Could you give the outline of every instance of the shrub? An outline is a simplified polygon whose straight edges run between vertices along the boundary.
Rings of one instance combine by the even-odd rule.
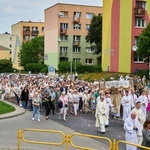
[[[42,69],[46,67],[47,67],[47,65],[36,63],[29,63],[25,65],[25,70],[27,71],[31,71],[32,73],[36,73],[41,72]]]
[[[12,64],[10,60],[2,59],[0,61],[0,73],[13,72]]]
[[[136,75],[141,77],[142,78],[145,74],[146,79],[149,79],[149,70],[138,70],[136,73]]]

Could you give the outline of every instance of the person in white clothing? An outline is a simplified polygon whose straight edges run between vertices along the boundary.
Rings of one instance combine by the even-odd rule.
[[[126,94],[122,97],[121,102],[121,103],[123,107],[123,121],[125,121],[125,119],[129,117],[131,112],[131,108],[135,107],[134,106],[133,102],[132,101],[131,96],[129,96],[129,90],[126,90],[125,93]]]
[[[132,103],[135,105],[137,101],[137,95],[135,94],[135,90],[133,89],[131,89],[131,91],[130,95],[132,99]]]
[[[140,101],[141,103],[141,108],[145,116],[145,120],[146,118],[146,109],[148,105],[148,98],[146,97],[146,93],[144,89],[141,94],[142,95],[138,97],[137,101]]]
[[[105,127],[106,122],[107,118],[107,104],[105,100],[104,101],[104,97],[103,95],[100,97],[100,101],[97,102],[96,110],[95,114],[96,122],[95,126],[99,128],[98,130],[103,134],[106,132]]]
[[[110,108],[114,106],[113,105],[111,101],[110,96],[108,92],[106,92],[105,95],[105,100],[107,104],[107,112],[106,110],[107,119],[105,125],[105,127],[108,127],[109,125],[109,120]]]
[[[77,117],[77,111],[79,107],[79,95],[77,90],[75,88],[73,96],[73,100],[74,112],[75,117]]]
[[[142,135],[143,125],[145,121],[145,117],[146,118],[141,108],[141,102],[136,102],[135,108],[133,110],[132,108],[131,114],[133,111],[136,112],[137,116],[136,114],[136,117],[138,120],[140,124],[140,127],[138,131],[138,144],[140,144],[141,146],[142,140]]]
[[[137,136],[139,128],[140,128],[140,126],[139,122],[136,117],[136,112],[132,111],[132,112],[129,117],[125,120],[124,124],[125,136],[125,140],[128,142],[135,143],[133,144],[138,144],[138,136]],[[137,150],[137,147],[126,144],[126,150]]]

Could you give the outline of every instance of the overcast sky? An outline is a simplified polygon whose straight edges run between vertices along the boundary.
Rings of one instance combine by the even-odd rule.
[[[88,5],[97,6],[102,6],[102,0],[0,0],[0,12],[1,10],[0,17],[0,33],[4,33],[7,32],[11,33],[11,25],[21,21],[29,21],[29,20],[37,22],[40,21],[44,21],[44,9],[45,9],[57,3],[61,3],[76,4]]]

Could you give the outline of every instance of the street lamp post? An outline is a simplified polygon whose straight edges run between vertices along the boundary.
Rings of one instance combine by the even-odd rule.
[[[72,42],[71,42],[73,39],[72,40],[73,36],[71,33],[73,32],[71,32],[72,30],[73,25],[72,27],[72,21],[70,17],[68,17],[70,16],[66,17],[70,19],[70,34],[72,38],[69,39],[71,39],[70,44],[70,80],[72,81],[73,80],[72,75],[72,58],[73,60],[72,52],[73,54],[72,49]],[[63,13],[61,12],[59,12],[58,15],[58,17],[64,17]]]

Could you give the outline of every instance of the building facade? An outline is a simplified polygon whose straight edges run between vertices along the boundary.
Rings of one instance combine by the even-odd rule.
[[[102,12],[102,8],[101,7],[80,5],[66,4],[59,3],[55,5],[46,9],[45,10],[45,55],[44,60],[45,64],[50,65],[56,68],[57,70],[59,62],[66,61],[70,61],[81,62],[83,65],[88,64],[97,64],[97,55],[94,55],[92,51],[91,52],[90,44],[86,42],[85,38],[88,32],[89,26],[91,22],[91,20],[94,14],[97,15]]]
[[[138,69],[148,69],[148,65],[144,63],[143,58],[137,54],[136,50],[137,50],[136,44],[138,40],[138,38],[143,29],[147,28],[146,27],[150,22],[150,0],[104,0],[103,3],[103,20],[102,51],[102,69],[105,71],[108,66],[110,67],[110,71],[115,72],[120,72],[133,73]]]
[[[5,47],[5,49],[0,51],[0,59],[6,59],[11,60],[13,67],[17,69],[21,69],[18,65],[17,52],[19,51],[21,44],[18,36],[15,36],[10,34],[6,32],[7,33],[1,34],[0,35],[0,45],[3,47]]]
[[[21,21],[11,26],[11,29],[12,35],[16,37],[15,41],[16,41],[15,45],[14,46],[14,51],[12,51],[13,55],[12,53],[13,57],[12,62],[15,61],[15,68],[20,69],[23,67],[19,67],[19,61],[17,55],[18,57],[18,53],[20,49],[20,47],[23,41],[24,42],[31,40],[37,36],[41,36],[44,35],[44,22],[37,22],[27,21],[29,22],[25,21]],[[19,47],[19,48],[16,47],[20,46]]]

